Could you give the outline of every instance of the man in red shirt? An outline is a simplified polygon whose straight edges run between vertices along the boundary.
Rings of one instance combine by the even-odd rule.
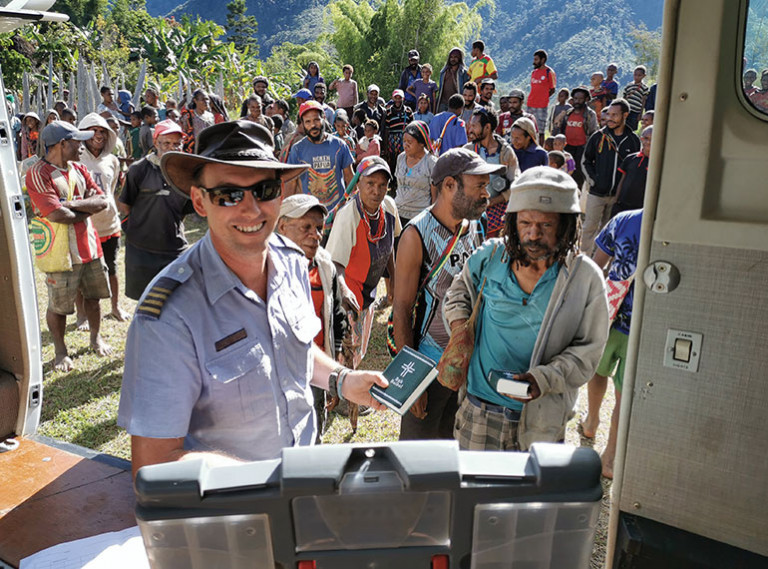
[[[525,93],[519,89],[513,89],[507,98],[507,110],[503,111],[498,118],[498,126],[495,132],[509,141],[509,136],[512,126],[517,119],[522,117],[529,118],[534,124],[538,132],[539,127],[534,116],[531,114],[522,110],[522,106],[525,98]]]
[[[546,63],[548,57],[545,50],[538,50],[534,53],[533,60],[533,70],[531,75],[530,90],[527,105],[527,111],[536,117],[536,123],[539,127],[539,145],[543,145],[544,139],[544,127],[546,124],[550,97],[555,93],[556,87],[556,76],[554,71]]]
[[[78,289],[82,291],[86,316],[89,324],[91,349],[101,356],[111,355],[111,348],[99,337],[100,321],[99,299],[110,297],[110,290],[98,235],[90,219],[92,215],[106,209],[108,205],[106,197],[83,165],[75,162],[80,156],[82,142],[94,136],[93,131],[81,131],[69,123],[55,120],[43,130],[40,138],[46,149],[45,158],[36,163],[26,174],[26,187],[36,214],[50,222],[67,226],[69,247],[68,256],[62,263],[71,266],[71,270],[45,273],[48,292],[47,322],[55,348],[54,368],[60,371],[69,371],[75,366],[68,354],[65,342],[66,315],[74,313],[75,300]]]
[[[590,135],[598,129],[598,121],[596,113],[587,104],[590,98],[588,89],[582,86],[572,89],[573,108],[566,112],[561,124],[560,131],[566,135],[566,145],[565,150],[572,155],[576,165],[576,169],[572,174],[580,189],[585,180],[581,165],[581,161],[586,143]]]

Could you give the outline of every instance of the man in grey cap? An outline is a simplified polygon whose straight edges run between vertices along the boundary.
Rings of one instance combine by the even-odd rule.
[[[190,197],[197,213],[208,219],[209,233],[161,272],[147,288],[138,305],[128,333],[118,422],[132,437],[132,466],[134,474],[141,466],[196,457],[217,461],[274,459],[284,447],[314,444],[316,435],[311,384],[358,403],[380,408],[368,391],[373,384],[388,385],[380,373],[351,370],[338,364],[313,343],[321,327],[313,307],[305,253],[289,240],[273,233],[280,213],[282,180],[297,176],[306,166],[280,163],[274,158],[271,134],[262,126],[245,120],[217,124],[202,131],[197,139],[197,155],[169,151],[161,158],[161,169],[171,188]]]
[[[438,362],[450,337],[441,317],[443,297],[454,278],[461,270],[466,260],[483,241],[484,234],[480,219],[488,204],[490,175],[503,176],[506,170],[505,165],[491,164],[470,149],[454,148],[441,155],[433,169],[431,179],[437,191],[433,205],[412,219],[402,234],[397,251],[393,308],[393,330],[396,349],[409,346]],[[452,438],[457,404],[457,393],[434,381],[421,398],[401,420],[400,440]],[[413,314],[416,305],[415,321]]]
[[[507,99],[509,110],[500,114],[498,118],[498,125],[496,133],[504,137],[509,141],[509,135],[513,125],[516,120],[523,117],[531,119],[536,127],[538,128],[535,117],[531,114],[523,110],[523,103],[525,99],[525,93],[519,89],[512,89]]]
[[[289,239],[303,250],[309,264],[309,280],[314,310],[321,323],[321,328],[313,341],[328,355],[338,362],[345,363],[342,354],[343,341],[347,338],[349,331],[346,314],[348,310],[359,311],[355,296],[340,280],[330,254],[320,244],[328,211],[314,195],[298,194],[283,198],[276,229],[277,233]],[[315,408],[318,430],[317,439],[318,443],[325,427],[326,405],[325,390],[313,386],[312,391],[315,402]]]
[[[84,297],[84,310],[89,324],[91,349],[101,356],[111,355],[111,349],[100,337],[100,299],[110,297],[110,290],[99,237],[91,221],[91,216],[106,209],[108,204],[103,192],[91,177],[86,167],[77,162],[80,156],[82,142],[95,136],[93,131],[82,131],[67,122],[54,121],[43,129],[40,140],[45,147],[45,157],[33,165],[26,173],[26,187],[36,215],[51,223],[35,225],[33,231],[33,242],[36,252],[50,246],[50,255],[57,255],[56,263],[50,271],[45,268],[48,293],[47,323],[51,333],[55,349],[54,367],[60,371],[70,371],[74,367],[64,340],[67,315],[74,312],[76,295],[79,289]],[[68,240],[68,252],[58,252],[53,243],[61,239]]]
[[[403,70],[399,81],[398,88],[404,92],[404,102],[412,111],[416,111],[416,98],[407,91],[412,84],[421,79],[421,74],[420,55],[418,51],[414,49],[408,52],[408,57],[409,65]]]
[[[608,335],[608,309],[602,272],[592,260],[579,252],[580,214],[577,185],[567,173],[548,167],[536,167],[523,172],[512,185],[503,238],[489,240],[470,257],[448,291],[444,305],[444,315],[452,330],[468,320],[479,289],[483,288],[466,385],[461,388],[454,433],[462,449],[481,450],[527,450],[533,442],[559,442],[564,440],[566,423],[572,415],[579,387],[591,378],[599,362]],[[519,399],[496,390],[497,379],[511,376],[528,389],[528,396]]]

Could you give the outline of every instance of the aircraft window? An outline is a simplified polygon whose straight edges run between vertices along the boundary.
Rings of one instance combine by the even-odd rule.
[[[748,6],[743,57],[742,87],[746,98],[754,108],[763,113],[768,114],[768,0],[750,0]]]

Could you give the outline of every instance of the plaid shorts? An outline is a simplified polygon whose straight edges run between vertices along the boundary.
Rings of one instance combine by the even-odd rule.
[[[548,115],[548,107],[541,108],[537,108],[527,107],[526,111],[533,115],[535,117],[537,125],[537,130],[539,135],[543,135],[545,133]]]
[[[518,451],[517,431],[519,422],[519,413],[510,409],[486,403],[467,393],[459,405],[454,428],[454,437],[458,442],[461,450],[493,450]]]
[[[48,310],[56,314],[63,315],[74,314],[75,300],[78,289],[82,291],[84,299],[88,300],[110,298],[111,294],[107,277],[107,270],[102,258],[83,264],[75,264],[72,271],[64,272],[46,273],[46,283],[48,291]]]

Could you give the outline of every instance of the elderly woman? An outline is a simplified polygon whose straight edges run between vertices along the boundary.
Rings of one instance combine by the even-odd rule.
[[[395,174],[398,184],[397,194],[395,200],[402,225],[405,226],[408,222],[431,204],[432,198],[430,181],[433,168],[437,158],[433,153],[427,124],[421,121],[413,121],[406,126],[403,136],[404,151],[399,154],[396,165]]]
[[[262,111],[263,107],[263,101],[259,95],[253,94],[245,101],[247,110],[247,114],[244,119],[264,126],[269,132],[273,132],[274,128],[274,124],[271,118],[264,115]]]
[[[361,311],[352,321],[352,340],[355,347],[352,364],[355,369],[366,354],[373,318],[377,286],[385,271],[394,278],[394,238],[400,235],[401,228],[395,203],[387,194],[388,185],[392,178],[391,172],[386,162],[379,157],[367,157],[360,163],[356,177],[359,176],[358,190],[346,204],[339,210],[333,223],[326,248],[335,263],[340,281],[351,290]]]

